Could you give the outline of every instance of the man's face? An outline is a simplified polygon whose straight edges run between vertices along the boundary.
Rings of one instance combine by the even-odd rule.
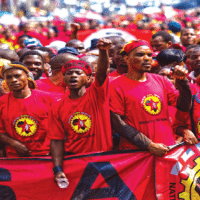
[[[186,47],[189,45],[195,44],[196,40],[196,35],[195,30],[191,28],[192,29],[185,29],[182,33],[181,37],[180,37],[182,45]]]
[[[151,43],[150,41],[153,50],[154,52],[159,51],[159,52],[163,50],[168,48],[171,43],[168,43],[163,40],[162,36],[158,36],[153,39],[151,39]]]
[[[195,71],[199,71],[200,69],[200,49],[196,49],[192,51],[190,58],[190,64],[193,70]]]
[[[86,49],[85,51],[84,45],[81,41],[77,41],[73,43],[75,44],[72,45],[73,48],[74,46],[75,50],[76,48],[79,53],[80,54],[81,54],[85,53]]]
[[[28,67],[29,71],[31,71],[34,77],[34,80],[38,80],[42,75],[43,71],[43,62],[41,57],[37,55],[29,55],[25,56],[25,57],[22,62]]]
[[[75,69],[70,69],[66,71],[64,78],[64,82],[66,83],[69,88],[70,89],[77,90],[81,88],[82,86],[86,86],[89,80],[88,76],[86,74],[83,70],[74,68]]]
[[[186,53],[187,60],[186,61],[186,65],[189,71],[190,69],[191,71],[190,58],[191,54],[194,48],[189,49]]]
[[[11,92],[12,91],[20,91],[24,89],[26,87],[28,87],[28,77],[25,71],[24,71],[20,69],[10,69],[6,71],[5,70],[4,77],[4,78]]]
[[[130,52],[128,56],[124,56],[124,58],[128,65],[128,72],[131,68],[131,70],[139,72],[149,72],[151,69],[152,57],[152,53],[151,49],[147,46],[139,46]]]
[[[114,50],[113,57],[114,61],[117,66],[122,66],[127,68],[128,67],[127,64],[124,59],[123,56],[120,55],[120,53],[124,45],[117,45],[115,49]]]
[[[22,37],[19,39],[19,44],[21,48],[25,48],[26,47],[24,43],[24,39],[25,40],[29,38],[26,36]]]

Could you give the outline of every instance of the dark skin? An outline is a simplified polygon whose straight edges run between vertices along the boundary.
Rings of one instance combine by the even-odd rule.
[[[192,68],[193,71],[194,69],[194,74],[196,78],[200,73],[200,48],[196,48],[191,52],[190,59],[190,64]]]
[[[153,39],[151,39],[151,44],[153,51],[161,51],[168,48],[172,43],[172,41],[166,42],[164,40],[162,36],[158,36]]]
[[[181,33],[181,37],[180,37],[182,45],[186,47],[190,45],[195,44],[196,40],[196,34],[194,29],[192,28],[186,28],[182,30]]]
[[[120,55],[120,53],[122,49],[125,44],[126,43],[122,43],[117,45],[116,46],[114,50],[113,57],[113,59],[114,61],[117,66],[117,72],[121,74],[123,74],[127,72],[128,68],[127,64],[124,59],[123,56]]]
[[[43,65],[44,65],[43,61],[41,57],[37,55],[27,55],[23,60],[22,62],[25,64],[32,73],[34,77],[35,80],[38,80],[42,74],[43,69]]]
[[[20,69],[10,69],[4,72],[4,78],[11,92],[12,91],[13,92],[13,96],[18,99],[22,99],[27,97],[31,95],[31,91],[28,86],[28,76],[26,72]],[[17,153],[20,157],[26,157],[31,156],[29,149],[22,143],[19,141],[12,138],[6,133],[0,133],[0,141],[2,144],[9,145],[15,149]]]
[[[115,113],[111,112],[111,123],[114,130],[118,132],[121,136],[125,138],[132,143],[142,149],[144,149],[148,150],[153,154],[158,156],[162,156],[168,152],[168,147],[165,145],[161,143],[155,143],[148,138],[142,133],[136,130],[136,129],[125,122],[124,119],[125,116],[121,116]],[[128,71],[126,75],[127,77],[128,78],[136,81],[143,82],[147,80],[146,73],[150,71],[151,70],[152,54],[151,49],[147,46],[139,46],[133,50],[127,55],[123,56],[128,65]],[[174,75],[181,76],[186,77],[187,73],[187,72],[184,67],[185,66],[181,66],[177,65],[176,67],[175,65]],[[191,95],[191,90],[190,92],[190,97]]]
[[[80,97],[84,95],[86,91],[85,89],[87,82],[88,78],[86,74],[82,70],[72,69],[67,71],[65,76],[65,80],[68,85],[69,83],[70,94],[70,98],[75,99]],[[96,75],[96,77],[101,87],[103,84],[107,77],[107,69],[109,66],[109,61],[108,50],[111,44],[110,40],[103,39],[99,39],[97,45],[99,49],[99,57]],[[51,140],[50,147],[50,149],[53,161],[54,166],[61,166],[63,165],[64,151],[64,141],[62,140]],[[61,171],[55,174],[55,182],[57,182],[59,178],[66,178],[66,175]],[[69,81],[73,79],[80,79],[77,81],[73,84]],[[67,178],[66,181],[68,181]]]
[[[49,78],[52,83],[56,85],[63,86],[63,85],[64,81],[64,77],[62,72],[61,71],[62,66],[66,63],[71,60],[79,60],[79,58],[74,55],[67,53],[62,53],[64,54],[59,54],[55,56],[51,59],[49,63],[52,69],[52,74],[50,78]],[[65,85],[64,85],[65,88],[67,86]]]
[[[176,134],[182,136],[185,143],[189,145],[196,144],[198,143],[198,141],[196,137],[192,131],[185,127],[178,127],[176,131]]]

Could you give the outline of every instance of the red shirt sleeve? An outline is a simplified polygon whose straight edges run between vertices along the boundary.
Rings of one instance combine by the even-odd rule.
[[[162,78],[164,78],[164,82],[165,90],[167,94],[168,105],[171,106],[172,106],[176,107],[177,101],[178,95],[179,97],[179,92],[171,82],[165,77]]]
[[[61,101],[59,102],[54,104],[51,108],[49,113],[49,117],[48,124],[49,122],[48,131],[47,137],[50,139],[59,140],[63,140],[65,137],[65,131],[62,123],[59,117],[59,109]]]
[[[110,107],[111,111],[118,114],[123,116],[125,112],[125,106],[124,97],[124,93],[121,87],[118,87],[118,84],[114,84],[118,82],[119,81],[115,81],[110,83]]]
[[[176,132],[178,127],[184,127],[191,130],[191,125],[190,116],[189,112],[183,112],[177,109],[175,116],[174,122],[173,125],[173,130],[175,134]]]
[[[107,75],[107,77],[102,85],[100,86],[98,81],[96,77],[95,76],[95,80],[92,86],[90,87],[93,87],[95,91],[94,95],[96,95],[96,98],[101,99],[101,102],[107,102],[109,97],[109,78]]]

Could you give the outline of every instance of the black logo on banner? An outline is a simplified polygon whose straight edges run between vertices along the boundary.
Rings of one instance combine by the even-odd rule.
[[[2,185],[0,185],[0,200],[16,200],[16,197],[14,192],[10,187]],[[8,170],[4,168],[0,168],[0,181],[11,181],[11,175],[9,171]]]
[[[110,198],[114,197],[119,199],[120,200],[136,200],[135,196],[132,192],[122,180],[119,176],[118,173],[111,164],[110,162],[91,162],[93,163],[88,163],[88,164],[71,198],[71,200],[80,200],[97,199]],[[97,178],[99,174],[101,174],[105,180],[105,181],[109,187],[99,188],[95,189],[91,189],[92,186]]]

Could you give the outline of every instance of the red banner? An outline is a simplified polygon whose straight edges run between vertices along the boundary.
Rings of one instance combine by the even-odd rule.
[[[115,200],[147,200],[155,200],[154,171],[153,167],[154,157],[146,152],[137,152],[132,151],[128,152],[115,153],[109,152],[65,157],[63,169],[69,180],[69,186],[65,189],[61,189],[53,182],[54,176],[52,170],[53,165],[50,158],[41,159],[37,158],[29,159],[4,159],[0,160],[0,199],[10,199],[29,200],[33,199],[42,200],[66,200],[98,199]]]
[[[120,28],[120,30],[126,31],[133,35],[134,36],[138,39],[142,39],[147,41],[150,42],[152,35],[153,35],[151,30],[146,30],[134,29],[130,29]],[[82,30],[84,31],[79,31],[78,34],[78,39],[81,41],[83,41],[89,36],[93,33],[99,30]]]
[[[180,199],[185,200],[200,200],[200,143],[192,146],[179,146],[173,149],[164,157],[153,157],[149,152],[136,151],[132,150],[128,151],[109,152],[88,154],[82,154],[70,156],[66,156],[64,160],[63,168],[69,180],[69,186],[65,189],[60,189],[54,182],[54,176],[52,171],[53,165],[52,161],[50,157],[40,158],[1,159],[0,160],[0,199],[5,200],[61,200],[92,200],[102,199],[109,200],[176,200]]]
[[[184,146],[177,147],[170,151],[164,158],[156,157],[155,162],[156,176],[156,180],[157,196],[159,200],[179,200],[177,199],[186,200],[200,200],[200,142],[196,145],[188,146],[184,145]]]

